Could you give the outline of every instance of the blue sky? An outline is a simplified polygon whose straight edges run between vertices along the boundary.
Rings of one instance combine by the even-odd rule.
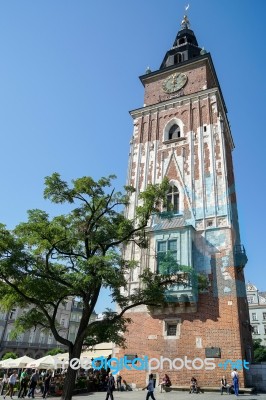
[[[9,228],[26,219],[26,210],[33,208],[51,209],[49,203],[42,199],[44,177],[57,170],[67,181],[87,174],[96,178],[112,173],[118,176],[117,189],[125,183],[130,139],[133,131],[131,118],[128,111],[143,106],[143,88],[138,78],[149,66],[153,71],[158,69],[166,51],[173,45],[187,2],[176,0],[80,0],[76,1],[62,0],[1,0],[0,5],[0,133],[1,137],[0,178],[1,187],[0,208],[0,222],[5,223]],[[266,278],[264,257],[265,195],[265,129],[263,123],[265,112],[265,37],[264,22],[266,15],[266,2],[262,0],[190,0],[189,19],[200,46],[204,46],[211,53],[228,110],[228,115],[236,148],[233,152],[242,242],[246,248],[249,260],[246,269],[246,281],[250,280],[261,290],[266,290]],[[107,300],[104,296],[97,312]]]

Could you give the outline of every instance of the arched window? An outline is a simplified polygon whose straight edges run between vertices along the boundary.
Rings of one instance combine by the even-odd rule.
[[[180,138],[181,134],[181,131],[179,125],[175,124],[169,129],[169,137],[168,139],[170,140]]]
[[[175,141],[183,138],[184,136],[184,125],[182,120],[177,118],[171,118],[167,123],[164,128],[163,135],[164,141]]]
[[[179,38],[179,45],[184,44],[186,42],[185,38],[181,38],[180,40]]]
[[[170,187],[170,188],[167,195],[167,211],[171,211],[176,214],[180,213],[179,212],[179,193],[178,188],[174,185]]]

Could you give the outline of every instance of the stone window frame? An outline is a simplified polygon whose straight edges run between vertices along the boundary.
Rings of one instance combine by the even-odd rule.
[[[252,312],[252,321],[258,321],[257,313],[256,312]]]
[[[169,186],[174,186],[177,188],[179,197],[179,207],[178,212],[173,212],[174,217],[175,216],[179,216],[184,214],[184,191],[182,186],[179,181],[172,179],[170,179],[169,184]],[[167,206],[166,208],[162,211],[167,211]]]
[[[181,330],[181,318],[165,318],[163,322],[163,335],[164,339],[178,339],[180,338]],[[169,325],[176,325],[176,335],[169,335],[167,334]]]
[[[184,124],[180,119],[176,118],[172,118],[165,126],[163,132],[163,141],[166,142],[174,142],[182,140],[184,140]],[[172,139],[169,139],[169,132],[173,125],[178,125],[180,129],[180,137]]]

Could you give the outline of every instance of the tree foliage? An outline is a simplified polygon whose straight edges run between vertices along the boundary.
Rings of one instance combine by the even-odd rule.
[[[9,231],[4,225],[0,225],[0,306],[7,310],[17,306],[26,309],[16,322],[17,333],[36,327],[51,331],[57,341],[68,347],[71,358],[79,357],[84,343],[90,346],[103,341],[112,341],[121,346],[125,342],[120,333],[124,331],[129,320],[125,315],[126,311],[139,304],[160,305],[164,300],[164,287],[179,278],[174,275],[156,275],[147,270],[141,277],[143,284],[135,292],[122,294],[120,289],[127,286],[126,276],[132,268],[136,268],[136,263],[124,260],[121,254],[121,247],[133,241],[142,247],[147,247],[146,227],[152,213],[157,212],[161,202],[165,201],[168,185],[167,179],[159,185],[149,185],[146,190],[140,194],[140,201],[133,219],[126,218],[122,210],[128,205],[129,199],[135,189],[126,186],[124,193],[116,192],[112,186],[114,175],[94,181],[90,176],[73,180],[71,185],[61,179],[57,172],[45,178],[44,197],[54,203],[70,205],[70,212],[50,218],[47,212],[37,209],[28,211],[28,220],[17,225],[13,231]],[[62,334],[57,320],[58,310],[70,297],[80,297],[83,307],[76,340],[72,342]],[[107,309],[103,319],[90,322],[90,318],[96,305],[102,287],[110,289],[113,301],[118,305],[119,311],[115,312]],[[67,382],[71,382],[65,388],[65,399],[71,398],[71,392],[75,378],[75,371],[68,370]]]
[[[256,362],[265,362],[266,360],[266,347],[261,344],[262,340],[260,339],[254,339],[253,342],[254,360]]]
[[[64,350],[59,348],[54,348],[50,350],[45,354],[48,355],[55,356],[55,355],[64,353]]]
[[[4,354],[2,358],[2,360],[13,359],[14,359],[18,358],[17,354],[13,352],[8,352]]]

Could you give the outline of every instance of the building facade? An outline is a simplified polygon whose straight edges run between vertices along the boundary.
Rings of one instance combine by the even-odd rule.
[[[248,303],[249,307],[250,322],[252,327],[252,335],[253,339],[261,339],[261,345],[266,346],[266,292],[260,292],[254,284],[248,283],[246,286]]]
[[[10,352],[16,353],[19,357],[25,355],[36,359],[42,357],[50,350],[55,348],[59,348],[66,351],[68,350],[65,346],[57,342],[52,334],[49,330],[42,330],[38,328],[29,330],[24,333],[19,335],[15,340],[12,337],[12,332],[14,328],[14,324],[17,318],[22,315],[25,309],[15,308],[8,312],[0,312],[0,360],[5,353]],[[72,341],[75,339],[80,319],[81,319],[82,305],[77,299],[69,298],[67,302],[59,307],[57,317],[59,328],[58,328],[60,335]]]
[[[144,106],[130,112],[134,126],[129,159],[128,183],[136,188],[126,212],[128,218],[134,218],[139,194],[150,184],[160,183],[165,176],[169,179],[170,186],[165,207],[161,206],[161,212],[152,216],[147,232],[149,237],[149,249],[141,249],[133,242],[124,249],[124,258],[138,260],[139,267],[131,273],[127,289],[129,293],[141,285],[139,276],[145,268],[158,273],[181,273],[184,266],[190,270],[189,276],[183,284],[169,286],[165,294],[166,304],[160,308],[148,308],[142,305],[126,313],[133,321],[129,326],[126,335],[127,350],[115,349],[116,358],[128,354],[161,360],[160,365],[155,363],[153,372],[158,380],[163,373],[169,374],[173,384],[188,385],[193,374],[197,378],[200,386],[212,386],[219,384],[222,372],[218,365],[227,360],[252,360],[251,334],[243,268],[248,260],[240,240],[232,156],[234,145],[227,117],[227,110],[212,60],[211,55],[199,47],[194,32],[190,29],[189,20],[185,16],[172,47],[166,54],[159,69],[153,72],[148,69],[140,79],[144,87]],[[141,386],[147,380],[148,370],[139,371],[122,371],[127,380]],[[204,288],[199,286],[199,277],[205,277],[208,283]],[[241,385],[245,385],[245,372],[239,370]],[[211,370],[205,365],[212,360],[216,367]],[[170,265],[164,261],[171,260]]]

